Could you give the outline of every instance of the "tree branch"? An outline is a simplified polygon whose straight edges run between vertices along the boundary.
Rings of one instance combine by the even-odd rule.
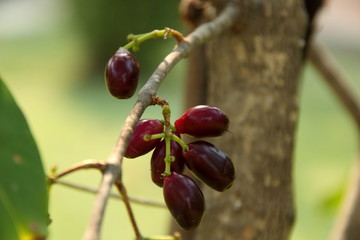
[[[334,91],[348,111],[355,122],[359,133],[360,127],[360,102],[357,94],[353,90],[351,85],[330,55],[321,46],[313,44],[311,48],[309,56],[311,61],[323,76],[326,81]],[[349,186],[349,189],[342,208],[341,214],[333,231],[332,238],[334,240],[340,240],[355,239],[359,234],[358,224],[360,223],[360,204],[360,178],[358,173],[360,168],[359,162],[354,168],[353,178]]]
[[[98,192],[97,189],[96,189],[81,185],[57,179],[53,182],[59,185],[61,185],[77,190],[89,193],[93,193],[95,194]],[[130,202],[133,203],[146,206],[162,208],[166,208],[166,206],[164,203],[152,201],[151,200],[141,199],[133,197],[128,196]],[[117,194],[113,193],[111,193],[109,194],[109,198],[110,198],[118,200],[123,200],[123,198]]]
[[[357,125],[358,129],[360,129],[360,100],[357,93],[354,92],[350,82],[338,66],[332,56],[321,46],[313,42],[310,47],[309,55],[309,59],[312,63],[322,75],[324,80],[326,81],[335,93],[346,108]]]
[[[117,181],[116,180],[115,185],[122,197],[131,223],[136,236],[136,240],[143,240],[143,238],[138,227],[133,211],[130,204],[129,198],[126,191],[125,187],[121,182]]]
[[[329,85],[338,97],[348,111],[358,127],[358,134],[360,131],[360,101],[358,95],[354,92],[350,82],[344,75],[331,56],[327,53],[325,49],[320,46],[313,43],[309,53],[309,57],[311,61],[323,76],[323,78]],[[360,223],[360,177],[359,172],[360,168],[360,164],[358,161],[354,167],[352,180],[349,186],[348,192],[343,204],[341,214],[333,231],[331,240],[346,240],[357,239],[360,233],[359,225]]]
[[[157,90],[164,79],[174,66],[183,58],[184,58],[197,46],[228,29],[233,25],[239,13],[238,6],[230,2],[220,15],[212,21],[201,25],[185,38],[185,41],[181,43],[171,52],[163,60],[147,82],[139,92],[138,99],[130,113],[126,119],[114,148],[107,160],[108,164],[100,184],[99,190],[94,203],[89,223],[83,236],[83,240],[96,240],[100,239],[100,232],[107,201],[109,197],[111,188],[115,181],[121,181],[121,170],[122,160],[130,137],[137,122],[145,110],[151,102],[151,98],[155,95]]]
[[[48,177],[50,181],[54,182],[58,179],[81,169],[97,169],[102,172],[106,166],[106,163],[104,162],[99,161],[91,159],[89,159],[78,163],[65,170],[60,172],[61,173],[53,173],[49,176]],[[55,169],[56,171],[56,167],[54,167]]]

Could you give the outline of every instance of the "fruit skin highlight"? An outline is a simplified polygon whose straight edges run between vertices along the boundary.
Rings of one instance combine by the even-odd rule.
[[[116,98],[121,99],[127,99],[133,96],[136,90],[138,82],[140,69],[140,65],[136,59],[126,48],[121,48],[116,51],[115,55],[111,57],[109,61],[106,66],[105,73],[106,84],[110,94]]]
[[[127,149],[125,153],[125,157],[130,158],[135,158],[145,154],[149,152],[153,149],[159,144],[161,139],[156,139],[145,141],[144,139],[144,135],[151,135],[158,134],[163,132],[163,125],[161,121],[156,119],[141,119],[136,125],[133,134],[130,139]]]
[[[165,177],[164,181],[163,192],[165,202],[172,215],[175,219],[179,226],[187,230],[193,229],[198,226],[203,216],[205,209],[205,202],[204,197],[200,189],[193,180],[189,177],[185,175],[174,172],[172,172],[171,175]]]
[[[165,161],[164,161],[166,149],[165,141],[163,139],[155,149],[152,155],[151,160],[150,167],[151,165],[151,177],[153,182],[160,187],[164,187],[163,186],[164,177],[163,174],[165,170]],[[185,165],[185,161],[182,155],[182,149],[180,145],[176,142],[172,140],[170,144],[171,144],[171,154],[175,159],[175,161],[171,163],[171,172],[175,172],[180,173],[184,170]],[[180,135],[175,133],[178,137],[180,137]]]
[[[184,157],[186,165],[191,172],[202,181],[210,187],[216,190],[221,192],[226,190],[231,187],[233,182],[235,178],[235,171],[234,166],[232,162],[228,156],[223,152],[212,144],[205,141],[197,141],[188,144],[189,150],[182,153]]]
[[[187,134],[196,137],[200,138],[205,137],[215,137],[220,136],[226,132],[228,128],[229,124],[229,119],[223,111],[218,108],[212,106],[206,105],[199,105],[189,109],[178,119],[174,123],[178,133]]]

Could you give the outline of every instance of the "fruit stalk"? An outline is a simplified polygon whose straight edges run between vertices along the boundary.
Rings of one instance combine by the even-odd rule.
[[[165,155],[164,162],[165,160],[165,169],[164,174],[165,176],[169,176],[171,173],[171,161],[172,163],[171,152],[170,141],[171,141],[169,137],[165,137],[166,150]]]
[[[170,142],[173,134],[171,132],[170,128],[171,124],[170,123],[171,111],[169,105],[165,105],[164,104],[162,113],[164,118],[164,132],[165,136],[164,138],[166,146],[165,155],[164,162],[165,160],[165,167],[164,176],[169,176],[171,173],[171,164],[172,160],[171,155],[171,149]]]
[[[155,149],[152,155],[150,164],[151,168],[151,176],[152,180],[157,186],[162,187],[163,187],[164,175],[164,173],[166,165],[164,160],[166,153],[166,143],[163,139]],[[183,170],[185,166],[185,160],[183,159],[182,152],[182,148],[178,143],[174,141],[170,141],[171,163],[170,171],[172,172],[176,172],[181,173]],[[177,133],[172,132],[173,135],[176,135]]]
[[[172,135],[171,139],[175,141],[182,147],[183,151],[185,151],[185,152],[189,150],[188,146],[187,145],[182,139],[177,136],[173,134]]]
[[[151,134],[153,135],[146,134],[144,135],[143,140],[146,141],[157,139],[161,139],[165,137],[165,134],[164,133],[161,133],[157,134]]]
[[[179,32],[173,29],[169,28],[165,28],[162,30],[154,30],[150,32],[141,34],[133,35],[135,34],[130,34],[126,37],[130,42],[123,47],[124,48],[128,50],[131,48],[135,51],[139,51],[139,45],[143,42],[148,40],[154,38],[164,37],[165,39],[169,37],[174,37],[177,41],[178,43],[184,41],[184,39],[183,35]]]

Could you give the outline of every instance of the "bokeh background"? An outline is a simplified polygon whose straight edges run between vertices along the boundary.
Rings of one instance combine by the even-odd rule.
[[[123,122],[135,101],[135,97],[124,102],[110,97],[104,85],[103,70],[107,61],[118,48],[126,43],[126,36],[130,33],[142,33],[168,26],[185,32],[178,15],[178,1],[166,1],[76,0],[0,0],[0,75],[13,93],[26,115],[41,152],[46,170],[56,165],[60,170],[87,158],[104,160],[111,151]],[[301,112],[298,129],[295,156],[294,183],[297,208],[297,220],[291,240],[313,240],[326,239],[330,234],[351,174],[351,169],[358,156],[358,138],[354,124],[347,113],[313,67],[306,63],[301,86]],[[327,46],[352,82],[354,90],[359,92],[360,80],[360,3],[356,0],[328,0],[319,18],[317,40]],[[80,239],[88,221],[95,195],[77,191],[61,186],[54,186],[51,191],[50,211],[52,219],[50,240]],[[131,196],[163,202],[162,191],[150,181],[149,155],[137,159],[125,160],[124,165],[124,181]],[[122,202],[110,199],[102,232],[103,239],[133,239],[133,233]],[[180,116],[183,108],[186,59],[171,73],[157,93],[168,100],[172,106],[173,120]],[[142,44],[140,52],[135,53],[141,65],[141,86],[166,54],[174,46],[174,40],[152,40]],[[170,214],[164,209],[134,205],[135,214],[144,235],[166,234]],[[97,188],[100,178],[98,172],[89,170],[69,175],[65,180]],[[151,107],[145,111],[144,118],[159,118],[161,112],[159,107]]]

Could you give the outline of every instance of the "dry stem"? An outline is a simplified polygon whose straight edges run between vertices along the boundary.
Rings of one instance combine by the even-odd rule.
[[[56,184],[61,185],[84,192],[96,194],[98,192],[97,189],[77,184],[62,180],[61,180],[56,179],[52,181]],[[128,196],[128,198],[131,203],[143,205],[152,207],[165,208],[167,207],[164,203],[152,201],[147,199],[141,199],[133,197]],[[113,193],[110,193],[109,197],[113,199],[119,200],[123,200],[123,198],[117,194]]]
[[[310,47],[309,55],[309,59],[314,65],[321,74],[322,74],[323,78],[329,85],[342,103],[347,109],[350,114],[357,125],[358,129],[360,129],[360,101],[359,96],[353,89],[350,82],[340,68],[331,55],[320,45],[312,43]]]
[[[116,187],[121,195],[127,211],[128,215],[134,231],[135,232],[136,240],[142,240],[143,238],[141,234],[134,216],[127,193],[125,186],[119,181],[116,181],[115,183]]]
[[[54,182],[58,179],[67,175],[73,172],[83,169],[97,169],[102,172],[103,172],[106,167],[106,162],[103,162],[95,160],[89,159],[90,160],[85,160],[72,166],[69,168],[57,174],[55,172],[54,176],[49,176],[49,180],[52,182]]]

